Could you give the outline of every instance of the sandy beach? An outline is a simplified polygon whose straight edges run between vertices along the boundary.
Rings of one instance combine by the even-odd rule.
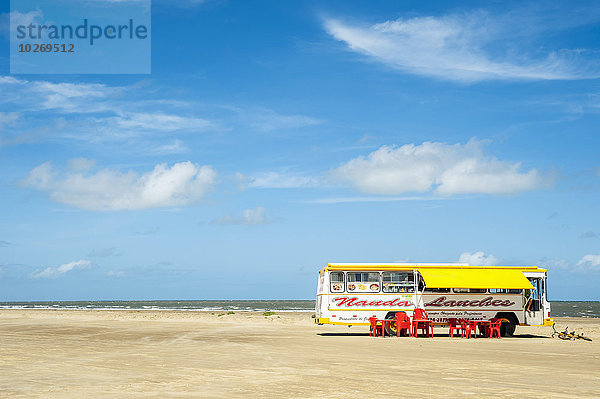
[[[239,313],[220,316],[206,312],[153,311],[21,310],[0,310],[0,397],[15,398],[266,398],[280,397],[307,398],[424,397],[560,398],[573,397],[600,397],[600,319],[568,318],[556,319],[557,326],[575,328],[595,341],[562,341],[552,337],[550,327],[518,327],[516,337],[499,339],[449,339],[445,328],[437,328],[435,338],[369,338],[366,327],[316,326],[309,313],[282,313],[266,317],[259,313]]]

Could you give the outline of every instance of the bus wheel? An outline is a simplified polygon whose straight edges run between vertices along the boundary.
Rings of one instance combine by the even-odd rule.
[[[389,322],[385,323],[385,331],[386,335],[391,336],[396,336],[396,324],[394,320],[393,322]],[[385,319],[395,319],[395,313],[397,312],[388,312],[390,313],[386,314]]]
[[[501,325],[500,332],[502,337],[512,337],[516,329],[516,324],[511,321],[503,321]]]
[[[515,331],[518,324],[518,320],[513,313],[506,312],[504,313],[498,313],[495,317],[503,319],[501,325],[500,332],[502,337],[508,337],[513,336]]]

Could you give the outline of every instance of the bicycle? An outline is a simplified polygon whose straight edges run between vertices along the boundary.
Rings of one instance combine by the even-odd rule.
[[[592,339],[584,336],[583,333],[579,334],[577,334],[573,331],[569,332],[568,330],[568,326],[566,327],[564,331],[557,331],[555,327],[555,323],[552,326],[554,332],[552,333],[552,337],[559,336],[557,337],[563,340],[571,340],[582,339],[588,341],[592,341]]]

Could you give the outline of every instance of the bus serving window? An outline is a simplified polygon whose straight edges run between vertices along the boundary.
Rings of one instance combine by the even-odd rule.
[[[342,272],[331,272],[330,275],[331,292],[343,292],[344,288],[344,273]]]
[[[379,291],[380,281],[380,277],[378,272],[347,272],[347,291],[356,291],[377,292]]]
[[[383,292],[395,293],[406,292],[414,292],[414,275],[412,271],[405,272],[383,272]]]

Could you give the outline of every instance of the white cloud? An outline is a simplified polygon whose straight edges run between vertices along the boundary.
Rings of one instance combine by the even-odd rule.
[[[263,225],[273,222],[267,218],[265,208],[258,206],[257,208],[244,210],[241,217],[234,217],[229,215],[219,218],[214,219],[211,223],[221,225]]]
[[[0,112],[0,129],[5,125],[12,125],[19,119],[21,115],[17,112]]]
[[[310,187],[319,186],[319,180],[313,177],[293,175],[285,173],[273,172],[268,172],[251,176],[246,179],[248,187],[255,188],[287,188]]]
[[[410,201],[436,201],[448,199],[444,197],[420,196],[401,196],[397,197],[389,196],[384,197],[378,196],[372,197],[334,197],[317,199],[304,201],[308,203],[321,204],[335,204],[342,203],[365,202],[387,202]]]
[[[511,43],[507,38],[512,34],[513,25],[507,20],[497,20],[481,12],[435,17],[418,17],[386,21],[370,26],[361,26],[353,25],[334,19],[325,19],[324,24],[326,31],[336,39],[345,43],[350,49],[403,72],[447,80],[469,82],[500,79],[527,79],[532,80],[579,79],[594,78],[600,76],[598,64],[586,65],[581,50],[550,52],[542,59],[533,59],[519,55],[514,49],[504,50],[502,54],[495,53],[490,50],[497,42],[501,47],[508,44],[519,45],[518,39]]]
[[[566,260],[564,259],[542,259],[539,263],[544,267],[548,268],[549,269],[560,269],[565,270],[570,269],[572,268],[572,264]]]
[[[124,129],[142,129],[151,130],[172,131],[186,129],[191,129],[196,130],[201,129],[205,129],[212,126],[211,122],[205,119],[194,117],[186,117],[175,115],[160,113],[125,113],[118,117],[109,118],[108,121],[115,124],[116,127]]]
[[[178,139],[174,139],[171,143],[159,145],[153,147],[148,149],[147,153],[155,155],[180,154],[184,153],[189,152],[189,148],[185,145],[183,141]]]
[[[44,108],[49,109],[59,109],[65,112],[86,112],[103,110],[98,108],[81,107],[83,99],[95,99],[104,98],[108,96],[116,90],[103,84],[64,83],[56,83],[41,81],[36,81],[31,83],[31,89],[36,93],[42,95],[44,99],[40,105]]]
[[[26,81],[21,80],[11,76],[0,76],[0,84],[4,85],[13,84],[21,84],[21,85],[26,83]]]
[[[392,195],[410,192],[428,192],[432,190],[438,195],[471,194],[511,194],[540,188],[550,183],[549,179],[542,177],[535,168],[525,172],[520,171],[520,163],[501,161],[484,153],[479,142],[471,139],[466,145],[456,144],[452,145],[436,142],[426,142],[420,145],[408,144],[400,147],[390,146],[383,146],[366,157],[360,156],[342,165],[330,172],[330,176],[334,181],[347,182],[362,192],[374,194]]]
[[[59,266],[55,268],[49,267],[41,271],[37,271],[29,275],[33,278],[52,278],[60,276],[66,273],[76,269],[83,269],[91,267],[92,263],[88,260],[80,260],[78,261],[73,261]]]
[[[54,110],[66,114],[80,114],[106,111],[110,110],[119,111],[119,107],[110,103],[109,99],[115,100],[115,95],[125,90],[124,88],[108,86],[104,84],[90,83],[59,83],[37,80],[30,81],[7,76],[2,76],[0,80],[0,87],[9,94],[2,99],[3,102],[11,102],[17,105],[22,109],[32,112],[37,112],[41,110]]]
[[[31,187],[48,193],[49,198],[53,201],[88,210],[100,211],[113,210],[129,210],[188,205],[198,203],[206,193],[216,184],[216,172],[211,166],[201,166],[188,161],[174,164],[171,168],[165,164],[156,165],[152,171],[141,174],[131,171],[123,173],[115,170],[104,169],[94,173],[83,173],[70,171],[62,174],[54,170],[50,163],[45,163],[33,169],[22,183],[25,187]]]
[[[583,256],[578,262],[574,263],[564,259],[542,259],[539,263],[545,267],[552,270],[560,270],[578,273],[596,272],[600,272],[600,254],[589,254]]]
[[[111,270],[107,272],[107,276],[110,277],[122,277],[126,274],[122,271],[115,271]]]
[[[129,149],[150,155],[181,154],[189,150],[184,144],[183,134],[212,131],[224,132],[233,129],[243,131],[250,129],[266,132],[290,130],[321,124],[322,120],[299,114],[282,114],[268,108],[256,107],[241,108],[230,106],[168,99],[164,89],[158,91],[149,83],[143,81],[132,85],[120,86],[99,83],[55,82],[40,80],[29,80],[7,76],[0,76],[0,109],[20,112],[5,112],[0,115],[0,129],[6,128],[8,134],[0,138],[0,146],[59,139],[87,143],[95,146],[104,143],[123,143]],[[216,115],[214,120],[201,117],[199,111]]]
[[[322,121],[311,117],[300,115],[284,115],[269,111],[264,110],[263,112],[255,114],[253,118],[254,119],[250,124],[255,128],[262,131],[267,132],[283,129],[290,129],[316,125],[322,123]]]
[[[68,162],[69,168],[76,171],[87,171],[94,167],[96,163],[96,161],[85,158],[73,158],[75,159],[70,159]]]
[[[279,130],[294,129],[322,124],[325,121],[313,117],[297,114],[283,114],[269,108],[261,107],[241,107],[229,105],[222,105],[218,108],[237,114],[237,120],[239,127],[245,129],[249,126],[257,130],[264,132],[270,132]]]
[[[459,258],[459,263],[465,263],[469,265],[478,266],[494,266],[499,264],[500,260],[494,256],[495,255],[490,254],[486,256],[484,252],[480,251],[474,253],[466,252],[462,253]]]
[[[600,270],[600,254],[596,255],[592,254],[588,254],[588,255],[583,256],[576,264],[577,267],[581,267],[592,270]]]
[[[40,138],[51,133],[52,137],[95,143],[107,140],[132,142],[132,138],[140,137],[146,141],[142,146],[156,148],[161,134],[177,132],[192,132],[223,129],[213,122],[192,114],[190,109],[185,110],[185,116],[182,111],[182,104],[189,106],[189,103],[147,99],[155,94],[144,90],[145,85],[117,86],[95,83],[60,83],[38,80],[27,80],[6,76],[0,76],[0,92],[4,93],[0,98],[0,104],[15,107],[23,114],[8,113],[0,116],[0,123],[14,121],[16,116],[26,121],[28,126],[41,131]],[[22,140],[4,138],[0,144],[19,144]],[[182,152],[180,147],[164,149],[161,153]],[[23,136],[25,132],[12,130],[17,137]],[[47,121],[51,111],[51,122]]]

